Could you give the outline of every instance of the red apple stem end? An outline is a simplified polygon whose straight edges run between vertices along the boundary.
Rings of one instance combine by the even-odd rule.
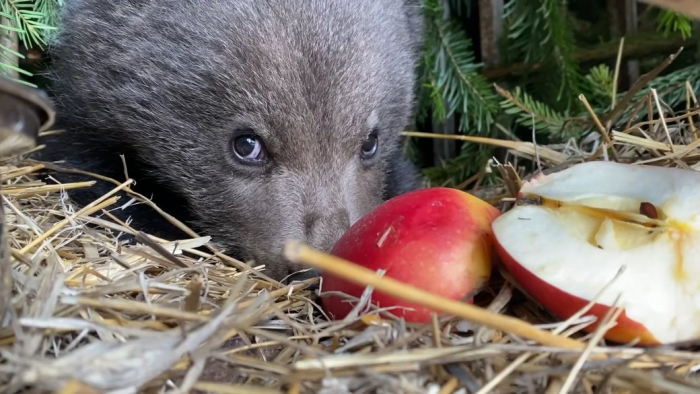
[[[406,284],[388,277],[380,277],[373,271],[330,254],[319,251],[298,241],[289,241],[285,247],[286,258],[293,262],[307,265],[343,278],[359,285],[372,286],[377,290],[401,299],[411,302],[458,317],[474,323],[480,324],[534,341],[546,346],[573,349],[585,349],[585,343],[580,341],[548,332],[519,319],[498,314],[476,306],[440,296]]]

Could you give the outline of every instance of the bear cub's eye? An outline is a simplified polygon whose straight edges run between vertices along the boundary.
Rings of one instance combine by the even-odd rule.
[[[370,159],[376,154],[378,147],[378,138],[377,131],[373,130],[367,137],[363,142],[361,149],[361,159],[366,160]]]
[[[255,163],[265,161],[267,157],[267,153],[264,145],[261,139],[256,134],[248,133],[235,137],[232,142],[232,148],[237,157],[242,161]]]

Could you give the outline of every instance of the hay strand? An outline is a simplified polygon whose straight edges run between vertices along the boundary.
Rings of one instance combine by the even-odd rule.
[[[550,346],[578,349],[583,347],[582,343],[566,338],[558,336],[537,328],[521,320],[497,314],[475,306],[443,297],[403,283],[394,279],[380,276],[370,270],[329,254],[321,252],[296,241],[289,241],[285,248],[285,255],[291,261],[308,265],[321,270],[341,277],[360,285],[371,286],[387,294],[452,315],[463,318],[468,321],[487,326],[494,329],[503,331]]]

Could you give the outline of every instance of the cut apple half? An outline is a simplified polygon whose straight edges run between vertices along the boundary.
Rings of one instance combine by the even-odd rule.
[[[537,178],[523,184],[514,208],[503,214],[492,223],[498,257],[520,287],[551,312],[563,319],[570,317],[601,293],[595,305],[587,314],[597,316],[597,321],[585,329],[590,332],[596,329],[606,313],[619,295],[617,306],[624,309],[615,326],[604,337],[615,342],[626,343],[635,341],[642,345],[664,344],[700,339],[700,173],[690,170],[634,165],[600,161],[580,164],[560,172]],[[613,281],[624,265],[624,271]]]

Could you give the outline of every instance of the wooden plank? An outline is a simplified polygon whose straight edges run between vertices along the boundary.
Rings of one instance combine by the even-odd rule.
[[[684,14],[689,17],[700,20],[700,1],[696,0],[639,0],[640,2],[649,4],[668,9],[679,13]]]
[[[500,63],[500,56],[498,44],[503,32],[503,22],[504,0],[479,0],[479,20],[481,59],[483,64],[487,67],[493,67]]]
[[[638,30],[638,5],[637,0],[624,0],[625,35],[626,36],[635,35]],[[636,59],[629,59],[623,63],[625,68],[626,79],[628,77],[628,85],[630,86],[640,77],[640,62]]]
[[[625,46],[623,49],[623,57],[641,57],[653,54],[657,54],[668,55],[675,52],[682,46],[686,48],[691,48],[696,46],[695,40],[678,38],[660,39],[660,35],[656,34],[653,35],[645,34],[644,35],[630,38],[630,34],[626,36]],[[579,48],[572,55],[574,59],[580,62],[599,61],[614,59],[617,55],[619,47],[619,41],[605,43],[589,48]],[[484,77],[490,80],[495,80],[506,77],[532,72],[539,72],[546,64],[537,63],[531,65],[523,63],[516,63],[497,67],[485,68],[482,73]],[[645,41],[640,39],[640,37],[649,39]]]

